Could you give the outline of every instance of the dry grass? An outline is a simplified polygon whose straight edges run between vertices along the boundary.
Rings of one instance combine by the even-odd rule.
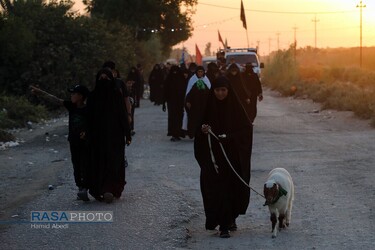
[[[291,50],[283,51],[277,53],[270,58],[263,73],[263,82],[270,87],[279,91],[285,95],[307,96],[317,102],[322,103],[323,108],[341,110],[352,111],[359,117],[367,119],[372,119],[372,123],[375,127],[375,48],[364,48],[364,54],[363,67],[361,68],[357,65],[359,61],[359,53],[358,48],[344,49],[321,49],[317,50],[310,48],[301,49],[297,51],[296,61]]]

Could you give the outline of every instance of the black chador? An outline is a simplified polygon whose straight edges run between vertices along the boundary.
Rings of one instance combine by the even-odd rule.
[[[226,74],[230,82],[232,88],[240,103],[242,108],[246,111],[247,116],[250,122],[252,122],[251,117],[250,119],[251,109],[251,104],[250,106],[251,100],[251,93],[250,93],[248,88],[245,87],[241,74],[240,70],[237,64],[233,63],[229,67]]]
[[[87,100],[87,104],[89,115],[89,128],[88,132],[90,147],[90,186],[89,190],[90,194],[98,200],[102,200],[105,193],[110,193],[115,197],[120,197],[125,185],[125,160],[124,156],[125,148],[125,138],[130,141],[130,131],[123,98],[119,89],[117,88],[111,72],[106,69],[101,69],[97,75],[95,88]]]
[[[250,118],[253,122],[257,114],[257,107],[258,97],[260,101],[261,99],[262,101],[262,88],[260,80],[257,74],[254,72],[253,67],[250,63],[246,65],[246,70],[242,73],[242,77],[245,88],[251,93],[250,100],[251,111],[250,112]]]
[[[194,153],[201,169],[200,182],[204,208],[206,216],[206,229],[212,230],[220,224],[220,231],[230,230],[239,214],[245,214],[249,204],[250,194],[250,189],[241,182],[232,170],[221,149],[217,140],[211,137],[211,148],[208,142],[208,135],[201,132],[197,133],[194,142]],[[246,115],[232,89],[231,85],[226,77],[221,76],[214,81],[208,98],[206,110],[202,123],[210,126],[212,131],[217,135],[226,135],[221,141],[229,161],[237,172],[246,183],[250,183],[251,156],[252,138],[252,126],[248,121]],[[220,87],[224,87],[228,89],[228,96],[223,100],[217,99],[213,91]],[[214,165],[213,158],[218,167],[217,171]]]
[[[220,231],[230,230],[230,228],[240,214],[245,214],[249,203],[250,193],[250,189],[244,185],[231,169],[223,153],[217,140],[211,137],[211,151],[208,141],[208,135],[199,130],[196,135],[194,143],[194,149],[195,157],[198,162],[201,169],[200,182],[201,190],[206,218],[206,229],[213,230],[220,224]],[[213,82],[207,104],[206,110],[202,124],[210,125],[212,131],[217,135],[225,135],[225,138],[220,139],[230,163],[245,182],[249,184],[250,180],[252,136],[252,125],[248,120],[244,111],[240,106],[238,99],[234,94],[228,79],[224,76],[220,76]],[[228,96],[223,100],[217,99],[214,92],[216,88],[224,87],[228,89]],[[217,172],[213,162],[213,157],[218,167]]]
[[[198,66],[195,73],[189,80],[186,91],[185,100],[185,110],[183,122],[183,129],[187,131],[187,135],[191,138],[193,138],[197,129],[198,128],[205,110],[206,102],[209,91],[211,84],[204,72],[204,68],[202,66]]]
[[[151,72],[149,77],[150,95],[150,101],[156,103],[154,104],[158,105],[162,103],[163,93],[163,85],[165,77],[165,73],[164,72],[161,68],[159,64],[155,64],[152,71]]]
[[[172,140],[177,140],[183,135],[182,130],[182,126],[184,103],[185,93],[187,85],[187,82],[181,70],[178,66],[172,66],[169,72],[164,85],[164,97],[167,104],[168,112],[168,136],[172,136]]]

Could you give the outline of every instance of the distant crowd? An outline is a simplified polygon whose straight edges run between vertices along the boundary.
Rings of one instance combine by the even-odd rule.
[[[157,105],[162,105],[164,112],[168,107],[168,131],[167,135],[171,137],[171,141],[177,141],[185,137],[194,138],[196,132],[200,125],[201,120],[205,110],[206,101],[208,93],[211,87],[211,83],[219,76],[226,76],[231,82],[232,87],[235,88],[236,95],[242,101],[242,105],[252,124],[257,114],[257,102],[263,100],[261,83],[257,74],[253,69],[254,65],[250,63],[242,66],[234,62],[228,65],[224,63],[216,63],[212,62],[207,65],[207,70],[202,66],[192,63],[187,66],[185,64],[177,65],[165,64],[155,64],[149,76],[148,81],[150,89],[150,101]]]

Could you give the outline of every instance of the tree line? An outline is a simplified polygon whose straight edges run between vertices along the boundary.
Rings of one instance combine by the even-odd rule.
[[[63,97],[66,95],[66,88],[75,83],[80,83],[92,87],[95,74],[105,60],[114,60],[119,67],[120,72],[125,73],[129,68],[137,63],[141,63],[146,68],[168,56],[173,45],[185,40],[192,34],[191,17],[196,0],[83,0],[87,7],[88,15],[82,15],[71,10],[74,3],[70,0],[59,1],[31,0],[20,0],[16,1],[0,0],[0,96],[22,96],[26,94],[30,84],[37,85],[55,95]],[[182,10],[181,6],[185,6],[186,10]]]
[[[146,65],[159,61],[169,55],[172,46],[188,38],[192,32],[191,21],[192,7],[196,4],[196,0],[149,0],[145,1],[129,0],[85,0],[89,16],[83,16],[71,11],[73,1],[56,1],[32,0],[14,1],[0,0],[2,11],[0,17],[0,73],[1,91],[14,94],[22,94],[29,83],[37,83],[51,91],[55,94],[68,84],[78,82],[89,85],[93,78],[93,74],[101,65],[103,61],[110,59],[117,62],[123,71],[136,62]],[[181,11],[181,5],[188,6],[185,11]]]

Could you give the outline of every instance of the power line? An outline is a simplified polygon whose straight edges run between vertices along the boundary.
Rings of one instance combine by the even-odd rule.
[[[355,12],[352,10],[334,11],[326,11],[308,12],[298,12],[280,11],[273,11],[263,10],[249,9],[245,9],[245,11],[254,12],[264,13],[277,14],[339,14]],[[239,10],[240,8],[225,6],[220,5],[210,4],[199,2],[199,5],[203,5],[220,8],[230,9]]]
[[[321,31],[338,30],[343,30],[356,29],[359,27],[357,26],[348,26],[346,27],[334,27],[320,28]],[[273,30],[264,30],[260,31],[253,31],[250,33],[255,34],[263,34],[272,33],[275,31]],[[221,31],[229,33],[239,33],[243,31],[238,30],[221,30]],[[314,29],[299,29],[299,32],[309,32],[314,31]],[[289,33],[292,31],[288,30],[279,30],[279,32],[284,33]],[[202,29],[200,30],[211,31],[217,31],[216,27],[215,29]]]
[[[241,16],[237,15],[236,16],[229,18],[223,19],[216,21],[215,21],[208,23],[200,25],[196,25],[195,27],[197,28],[201,26],[203,27],[215,24],[220,24],[240,17]]]

